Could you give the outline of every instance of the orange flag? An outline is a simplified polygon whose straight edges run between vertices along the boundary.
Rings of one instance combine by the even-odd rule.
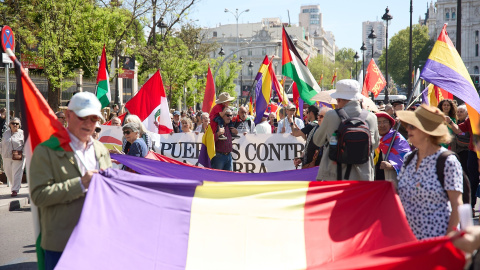
[[[337,76],[337,72],[335,71],[331,82],[332,86]]]
[[[367,74],[366,74],[364,83],[362,91],[362,95],[368,97],[368,93],[369,91],[373,93],[376,98],[382,90],[383,90],[386,85],[386,81],[379,69],[374,60],[372,59],[369,64],[367,70]]]

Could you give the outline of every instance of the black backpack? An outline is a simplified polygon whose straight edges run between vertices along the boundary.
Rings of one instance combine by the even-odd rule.
[[[457,159],[459,159],[458,155],[454,152],[448,150],[441,153],[437,160],[436,165],[436,171],[438,179],[441,184],[442,188],[444,188],[444,173],[445,164],[447,157],[451,155],[455,155]],[[469,179],[465,172],[462,169],[463,177],[463,188],[462,199],[464,204],[471,204],[471,188]],[[407,166],[412,161],[413,157],[417,154],[418,150],[414,149],[402,166]],[[448,193],[447,196],[448,198]]]
[[[363,110],[358,117],[349,118],[344,109],[336,109],[336,111],[341,120],[341,122],[336,132],[337,136],[337,145],[329,145],[329,158],[332,160],[337,162],[337,177],[339,181],[343,179],[348,180],[352,165],[357,164],[363,164],[369,161],[371,153],[371,135],[366,119],[369,113],[367,110]],[[342,177],[341,170],[341,164],[347,164],[347,169],[344,177]]]

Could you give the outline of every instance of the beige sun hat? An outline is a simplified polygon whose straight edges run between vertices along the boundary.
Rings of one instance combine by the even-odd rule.
[[[402,124],[409,124],[432,136],[442,136],[448,133],[448,129],[445,120],[445,115],[437,108],[423,104],[414,111],[396,111],[397,116],[402,122]]]
[[[221,93],[218,97],[218,99],[214,102],[217,104],[226,103],[224,102],[232,101],[236,98],[235,97],[231,97],[228,92],[225,92]]]

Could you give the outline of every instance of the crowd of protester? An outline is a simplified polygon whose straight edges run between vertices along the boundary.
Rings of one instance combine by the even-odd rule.
[[[444,235],[454,235],[459,225],[458,206],[463,204],[464,184],[463,172],[467,174],[470,187],[470,200],[473,216],[477,213],[475,208],[479,181],[478,163],[471,125],[466,106],[457,104],[455,100],[444,99],[435,107],[417,103],[407,108],[405,102],[396,100],[389,104],[380,104],[376,112],[365,111],[359,83],[354,80],[342,80],[337,82],[336,91],[330,95],[338,102],[334,107],[311,105],[305,108],[301,118],[295,105],[291,103],[275,112],[266,111],[256,125],[253,117],[246,106],[232,107],[235,98],[226,93],[221,93],[210,112],[195,111],[191,109],[184,111],[170,110],[173,133],[192,133],[201,137],[210,124],[215,140],[216,154],[211,163],[212,168],[232,171],[232,141],[248,134],[279,134],[304,138],[305,145],[303,155],[293,158],[294,167],[304,169],[318,166],[317,181],[338,180],[391,181],[398,194],[413,233],[419,240]],[[82,94],[70,104],[67,110],[57,112],[56,117],[68,130],[73,143],[87,146],[98,139],[104,121],[109,120],[112,126],[120,126],[123,133],[122,149],[112,149],[109,153],[124,154],[144,158],[154,147],[151,134],[143,125],[138,116],[129,114],[123,121],[119,118],[124,109],[116,105],[112,107],[108,118],[101,114],[97,104],[92,105],[87,114],[76,105],[83,99],[93,99],[90,95]],[[0,148],[4,170],[12,190],[12,196],[17,196],[25,164],[23,153],[24,140],[20,119],[13,117],[6,124],[4,108],[0,112],[0,119],[5,127]],[[341,138],[341,127],[354,118],[357,128],[363,128],[369,135],[364,148],[347,157],[338,156]],[[96,168],[111,167],[110,163],[102,159],[99,167],[88,163],[81,163],[81,175],[74,179],[80,182],[76,196],[81,198],[81,205],[92,174],[97,172]],[[467,251],[480,247],[480,230],[469,228],[465,237],[456,241],[457,245]],[[42,207],[46,198],[42,192],[49,188],[49,184],[40,182],[31,186],[33,202]],[[57,240],[43,240],[44,247],[55,252],[62,252],[65,240],[61,243]],[[353,156],[365,157],[362,162],[344,161]],[[439,160],[443,162],[440,174],[437,169]],[[96,144],[95,149],[103,153],[105,149]],[[45,162],[35,157],[31,164]],[[62,206],[58,206],[61,211],[68,211]],[[86,129],[91,130],[90,134],[84,134]],[[50,261],[58,254],[52,253]],[[60,157],[57,162],[64,162]]]

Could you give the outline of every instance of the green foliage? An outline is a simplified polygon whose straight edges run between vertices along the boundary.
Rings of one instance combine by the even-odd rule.
[[[331,83],[335,71],[337,71],[337,76],[336,81],[343,79],[350,79],[351,75],[353,80],[356,78],[355,73],[355,64],[353,56],[355,55],[355,51],[350,48],[341,48],[336,54],[336,59],[335,63],[326,58],[322,55],[317,56],[317,57],[310,60],[308,64],[308,67],[321,88],[326,90],[335,87]],[[359,73],[362,67],[362,61],[358,61],[356,65],[357,65],[357,73]],[[323,78],[322,82],[319,81],[323,73]]]
[[[409,74],[409,27],[400,31],[392,37],[389,43],[388,54],[388,73],[397,84],[407,84],[411,79],[411,74]],[[413,26],[412,37],[413,35],[412,44],[413,67],[418,67],[424,65],[434,45],[434,41],[428,36],[428,27],[417,24]],[[379,66],[381,70],[385,70],[385,50],[379,59]]]

